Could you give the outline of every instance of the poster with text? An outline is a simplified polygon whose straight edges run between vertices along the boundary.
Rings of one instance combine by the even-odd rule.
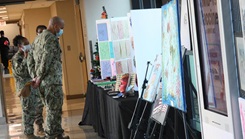
[[[111,29],[110,24],[110,20],[108,19],[103,19],[101,20],[96,20],[96,30],[97,38],[99,42],[102,41],[111,41],[111,34],[110,27]]]
[[[182,59],[181,52],[180,31],[179,21],[178,10],[178,0],[172,0],[172,1],[162,7],[162,83],[163,87],[162,92],[162,98],[163,104],[166,104],[176,108],[183,111],[186,111],[186,105],[184,88],[183,75]]]
[[[219,113],[227,115],[226,93],[225,86],[225,80],[224,75],[223,62],[222,49],[221,38],[220,29],[220,24],[219,20],[218,7],[217,2],[209,1],[205,1],[199,0],[200,10],[200,18],[201,20],[198,25],[201,31],[200,35],[201,35],[202,40],[199,47],[200,54],[201,70],[202,75],[203,95],[205,100],[204,103],[206,109]]]

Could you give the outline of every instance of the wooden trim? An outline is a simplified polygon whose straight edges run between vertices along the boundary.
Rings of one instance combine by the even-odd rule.
[[[66,95],[66,99],[68,100],[72,99],[83,98],[85,97],[85,94],[79,94],[75,95]]]

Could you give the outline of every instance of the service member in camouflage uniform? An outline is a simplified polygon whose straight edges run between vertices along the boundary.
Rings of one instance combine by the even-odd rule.
[[[32,49],[28,58],[28,67],[30,74],[33,78],[35,88],[39,87],[41,95],[45,104],[47,113],[46,120],[47,125],[45,131],[47,139],[55,139],[53,138],[62,139],[69,139],[69,136],[63,136],[64,129],[63,131],[61,124],[62,118],[61,119],[62,111],[63,100],[62,81],[62,70],[61,53],[61,49],[59,44],[58,37],[62,35],[64,26],[64,21],[59,17],[54,17],[50,19],[48,29],[43,31],[41,34],[36,37],[32,45]]]
[[[37,91],[37,89],[35,89],[31,88],[31,92],[30,96],[26,97],[27,98],[21,97],[21,102],[23,114],[22,118],[23,120],[24,130],[24,134],[28,137],[26,138],[35,139],[39,139],[39,137],[34,136],[34,131],[33,124],[36,119],[37,119],[38,123],[40,123],[39,127],[41,126],[42,130],[42,118],[39,114],[43,112],[38,108],[43,105],[41,99],[40,100],[40,95]],[[24,52],[23,48],[30,44],[29,43],[28,40],[20,35],[17,35],[13,40],[14,45],[19,47],[19,49],[17,53],[13,56],[12,61],[13,76],[14,76],[16,84],[16,88],[17,92],[21,92],[20,91],[25,85],[25,83],[32,80],[28,72],[27,63],[27,59],[28,51]]]

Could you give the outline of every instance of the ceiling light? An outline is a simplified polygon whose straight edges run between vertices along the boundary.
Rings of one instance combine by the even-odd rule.
[[[0,14],[5,13],[7,13],[7,11],[0,11]]]

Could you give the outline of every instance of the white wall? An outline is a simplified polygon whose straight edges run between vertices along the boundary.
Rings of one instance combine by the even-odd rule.
[[[81,0],[80,6],[81,10],[82,13],[81,13],[83,21],[83,26],[85,42],[86,56],[87,61],[87,65],[88,71],[90,71],[91,65],[90,50],[89,45],[89,41],[92,40],[93,45],[93,49],[96,41],[96,20],[101,19],[101,13],[103,12],[102,7],[103,6],[105,6],[108,16],[108,18],[117,17],[127,16],[127,13],[129,13],[131,9],[131,0]],[[90,76],[91,75],[87,76],[90,77]]]
[[[6,36],[8,38],[10,42],[10,46],[13,46],[13,39],[15,36],[20,34],[19,28],[17,24],[17,23],[13,24],[8,24],[5,26],[0,26],[0,30],[3,30],[5,34],[5,38]]]

